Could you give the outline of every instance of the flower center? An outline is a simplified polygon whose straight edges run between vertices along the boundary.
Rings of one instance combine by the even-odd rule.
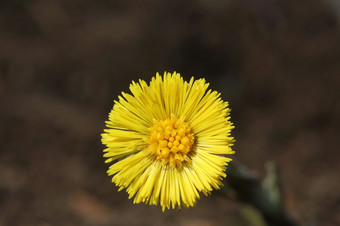
[[[152,151],[157,157],[157,159],[161,160],[164,165],[168,163],[172,166],[181,166],[183,161],[191,161],[187,155],[191,151],[191,147],[194,142],[194,137],[188,124],[182,120],[172,117],[173,118],[160,121],[156,121],[153,127],[151,127],[151,133],[149,143],[152,147]]]

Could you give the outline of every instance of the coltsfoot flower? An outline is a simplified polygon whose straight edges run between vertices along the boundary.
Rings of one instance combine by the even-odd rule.
[[[235,139],[229,135],[233,126],[230,121],[228,103],[221,100],[219,92],[207,90],[209,85],[204,79],[184,81],[180,74],[175,72],[171,74],[166,72],[162,78],[158,73],[153,77],[149,85],[141,79],[138,83],[133,82],[130,86],[131,95],[123,92],[119,97],[119,101],[115,101],[113,108],[109,115],[109,119],[106,123],[107,128],[102,135],[102,143],[108,147],[104,150],[107,163],[112,163],[107,172],[112,178],[112,182],[118,186],[120,191],[125,188],[130,198],[134,197],[134,203],[143,202],[152,205],[161,205],[163,211],[167,208],[180,206],[190,207],[195,205],[201,191],[205,195],[209,195],[213,188],[218,189],[222,184],[221,180],[227,176],[225,172],[227,164],[231,159],[225,156],[234,153],[231,148]]]

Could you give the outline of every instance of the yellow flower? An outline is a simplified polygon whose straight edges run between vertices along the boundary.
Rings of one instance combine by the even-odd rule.
[[[138,83],[133,82],[130,86],[131,95],[123,92],[118,101],[115,101],[113,108],[109,115],[109,119],[106,123],[107,127],[102,135],[102,143],[108,147],[104,150],[107,163],[113,162],[108,171],[108,175],[113,176],[112,180],[121,190],[125,188],[130,198],[134,197],[134,203],[144,202],[154,206],[160,203],[163,211],[168,208],[182,205],[186,207],[194,206],[201,192],[208,196],[213,188],[218,189],[222,184],[221,180],[226,176],[225,172],[227,163],[232,160],[224,155],[235,153],[230,148],[235,140],[230,135],[231,129],[234,127],[230,121],[228,103],[221,100],[219,92],[207,90],[209,85],[204,79],[184,81],[180,74],[175,72],[171,74],[166,72],[162,78],[158,73],[153,77],[149,85],[141,79]]]

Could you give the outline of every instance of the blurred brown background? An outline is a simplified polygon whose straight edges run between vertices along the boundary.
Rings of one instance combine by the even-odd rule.
[[[187,79],[192,76],[207,78],[212,88],[221,92],[224,99],[229,101],[232,109],[232,119],[236,127],[233,133],[237,141],[234,158],[263,175],[265,162],[272,160],[276,163],[280,171],[287,208],[301,225],[340,225],[339,141],[340,111],[340,5],[338,0],[239,0],[158,1],[86,0],[0,0],[0,225],[183,225],[261,225],[261,218],[257,223],[248,216],[256,210],[217,195],[202,197],[195,208],[162,213],[160,208],[132,204],[125,192],[118,192],[106,175],[100,135],[114,100],[121,91],[127,91],[131,80],[142,78],[148,81],[156,72],[177,71]]]

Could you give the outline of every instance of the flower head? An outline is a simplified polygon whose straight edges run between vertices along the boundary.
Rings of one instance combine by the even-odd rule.
[[[107,172],[112,178],[112,182],[118,186],[120,191],[125,188],[130,198],[134,197],[134,203],[144,202],[154,206],[160,203],[163,209],[183,205],[187,207],[194,206],[201,192],[208,196],[213,188],[218,189],[222,184],[221,180],[226,176],[225,172],[227,164],[231,159],[225,156],[234,153],[231,149],[234,139],[229,135],[233,126],[230,121],[228,103],[221,100],[219,92],[208,90],[209,84],[203,79],[186,81],[176,72],[172,74],[166,72],[162,78],[158,73],[151,81],[149,85],[141,79],[138,83],[133,82],[130,86],[131,95],[123,92],[118,101],[115,101],[113,108],[109,115],[109,119],[106,123],[107,128],[102,135],[102,143],[108,147],[104,150],[107,163],[113,163]]]

